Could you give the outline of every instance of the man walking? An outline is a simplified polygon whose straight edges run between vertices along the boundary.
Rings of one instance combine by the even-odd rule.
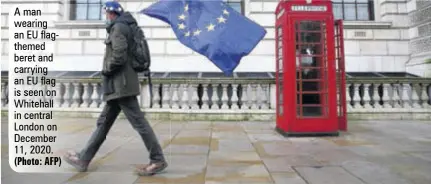
[[[132,66],[133,58],[130,51],[133,43],[133,34],[130,25],[137,26],[137,21],[129,12],[125,12],[121,6],[117,1],[109,1],[105,3],[104,9],[106,13],[106,28],[108,36],[105,42],[106,46],[102,74],[104,93],[105,106],[97,121],[97,126],[86,146],[81,152],[70,152],[64,156],[65,161],[72,165],[80,172],[85,172],[89,164],[104,141],[109,131],[120,112],[122,110],[130,123],[139,134],[144,142],[146,147],[150,154],[150,163],[141,168],[136,169],[139,175],[151,175],[164,170],[167,166],[162,149],[153,130],[141,111],[136,96],[140,94],[138,75]]]

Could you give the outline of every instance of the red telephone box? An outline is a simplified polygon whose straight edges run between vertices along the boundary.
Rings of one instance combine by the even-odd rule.
[[[339,135],[339,131],[345,131],[347,127],[346,112],[344,60],[343,37],[342,20],[334,21],[332,9],[332,5],[330,0],[286,0],[279,3],[276,10],[276,85],[277,87],[276,128],[278,132],[286,136],[319,135]]]

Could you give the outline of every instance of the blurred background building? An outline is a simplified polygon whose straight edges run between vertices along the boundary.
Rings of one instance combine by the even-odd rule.
[[[421,76],[430,75],[431,64],[427,64],[427,59],[431,59],[431,1],[409,0],[332,0],[334,15],[337,19],[345,19],[345,39],[346,71],[351,72],[406,72]],[[106,36],[101,9],[103,0],[36,0],[32,1],[18,0],[2,0],[1,12],[2,42],[2,71],[8,70],[7,64],[8,44],[8,13],[12,5],[21,4],[30,4],[35,8],[43,10],[43,16],[37,19],[53,20],[51,31],[56,31],[60,36],[54,44],[56,57],[55,62],[58,64],[54,70],[82,71],[96,71],[100,70],[104,48],[103,40]],[[169,26],[163,22],[138,13],[138,11],[148,6],[155,1],[141,0],[125,0],[120,1],[126,10],[133,12],[148,37],[153,59],[152,70],[162,72],[220,72],[210,61],[182,45],[177,39]],[[250,55],[244,58],[236,71],[241,72],[275,72],[274,25],[275,18],[274,11],[279,1],[257,0],[224,0],[236,10],[265,27],[268,32],[266,36]]]
[[[141,107],[147,111],[152,118],[163,119],[240,120],[274,120],[276,100],[275,71],[275,10],[279,1],[273,0],[224,0],[237,11],[265,27],[267,31],[267,35],[248,56],[244,57],[234,74],[235,80],[225,78],[218,68],[207,59],[181,44],[167,24],[136,12],[151,5],[155,0],[120,0],[124,8],[134,14],[149,40],[152,62],[153,87],[151,89],[142,74],[142,89],[139,99]],[[344,41],[346,60],[346,100],[349,119],[430,119],[431,95],[431,86],[429,78],[431,74],[431,0],[332,0],[334,17],[344,20]],[[55,52],[55,65],[50,70],[49,76],[61,78],[55,88],[60,94],[54,97],[57,111],[78,117],[100,112],[103,106],[100,78],[106,33],[101,8],[103,0],[1,0],[1,29],[2,109],[7,109],[9,104],[8,63],[9,45],[8,36],[9,12],[12,6],[28,4],[35,9],[43,10],[43,16],[33,18],[50,20],[50,31],[57,32],[59,36],[55,42],[46,42],[48,48]]]

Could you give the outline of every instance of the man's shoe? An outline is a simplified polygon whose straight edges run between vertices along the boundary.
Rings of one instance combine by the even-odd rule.
[[[89,164],[90,163],[80,160],[78,156],[78,153],[71,151],[69,151],[63,158],[67,163],[71,165],[80,172],[86,172]]]
[[[159,173],[167,168],[168,165],[167,162],[160,162],[156,163],[152,163],[142,166],[144,167],[137,168],[136,172],[137,172],[138,175],[143,176],[150,176]]]

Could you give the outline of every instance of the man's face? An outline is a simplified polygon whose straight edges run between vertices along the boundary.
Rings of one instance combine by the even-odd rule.
[[[106,20],[110,20],[110,21],[114,20],[115,16],[116,16],[115,13],[110,12],[106,12],[105,14],[106,16]]]

